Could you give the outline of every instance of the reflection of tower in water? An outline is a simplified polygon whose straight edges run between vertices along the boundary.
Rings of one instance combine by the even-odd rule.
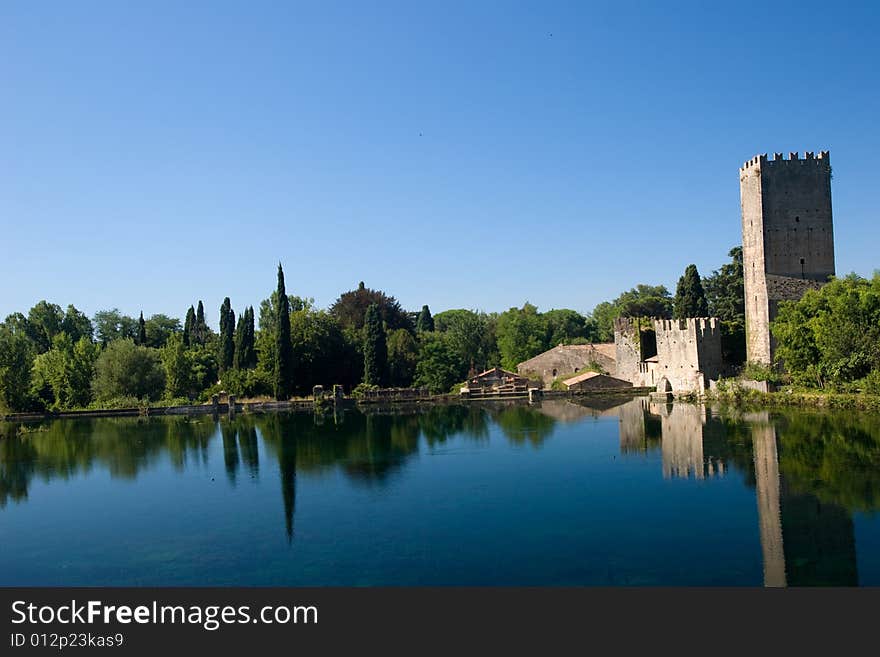
[[[651,404],[645,399],[637,399],[619,408],[621,454],[645,453],[659,448],[662,454],[663,477],[704,479],[724,475],[730,462],[748,471],[753,464],[765,586],[854,586],[858,584],[854,528],[850,512],[841,505],[820,500],[815,494],[796,490],[786,482],[784,471],[780,472],[777,432],[767,413],[750,414],[742,418],[751,431],[753,452],[751,464],[732,442],[725,424],[711,416],[703,406],[692,404]]]
[[[798,492],[789,487],[779,469],[776,429],[766,412],[752,415],[747,418],[752,424],[755,471],[761,542],[764,559],[764,586],[857,586],[858,582],[854,527],[849,511],[837,504],[824,502],[811,493]]]
[[[661,417],[663,474],[664,478],[690,478],[701,479],[725,475],[725,465],[722,458],[715,456],[704,456],[704,433],[706,425],[706,410],[704,406],[693,404],[654,404]]]

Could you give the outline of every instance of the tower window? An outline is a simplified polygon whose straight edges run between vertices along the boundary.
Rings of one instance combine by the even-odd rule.
[[[799,222],[799,216],[796,216],[795,218],[795,222]]]

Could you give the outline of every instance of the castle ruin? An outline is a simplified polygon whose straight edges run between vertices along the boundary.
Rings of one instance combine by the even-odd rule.
[[[770,324],[776,316],[779,301],[799,300],[807,289],[821,287],[835,272],[831,196],[831,171],[829,151],[822,151],[816,158],[812,152],[807,152],[802,160],[795,151],[786,160],[781,153],[776,153],[771,161],[766,154],[754,157],[740,168],[747,361],[768,364],[774,363],[775,341],[770,332]]]
[[[616,376],[632,382],[636,387],[656,387],[658,392],[701,394],[709,385],[709,381],[717,378],[722,374],[724,366],[722,357],[720,324],[717,318],[659,319],[648,319],[623,317],[616,319],[614,324],[617,368]]]

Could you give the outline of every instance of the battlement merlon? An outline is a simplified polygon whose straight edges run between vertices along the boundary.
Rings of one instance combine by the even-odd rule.
[[[684,333],[703,334],[707,332],[712,333],[720,330],[720,320],[716,317],[702,317],[698,318],[674,319],[655,319],[653,323],[655,330],[658,334],[674,332]]]
[[[826,166],[830,165],[830,151],[820,151],[817,157],[813,151],[804,151],[804,157],[800,158],[799,152],[790,152],[788,158],[785,158],[784,153],[776,152],[771,160],[767,154],[758,155],[749,160],[740,168],[740,172],[742,173],[754,167],[765,163],[771,165],[791,165],[793,162],[802,165],[809,163]]]

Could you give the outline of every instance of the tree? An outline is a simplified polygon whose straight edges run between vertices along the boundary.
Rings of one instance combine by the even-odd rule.
[[[721,321],[721,331],[722,353],[725,363],[738,365],[744,362],[746,357],[744,285],[742,247],[736,246],[727,253],[731,260],[702,281],[708,305],[709,316],[718,317]]]
[[[678,319],[708,316],[708,305],[699,274],[695,265],[689,264],[678,283],[674,303],[674,316]]]
[[[291,396],[292,390],[293,357],[290,328],[290,303],[286,293],[283,270],[279,262],[277,276],[278,280],[276,293],[277,297],[275,321],[275,328],[274,345],[275,349],[274,386],[276,400],[287,400]]]
[[[352,329],[359,331],[364,327],[367,308],[374,303],[379,307],[381,318],[389,330],[404,328],[411,331],[414,329],[410,316],[404,311],[394,297],[387,295],[381,291],[368,288],[361,281],[357,289],[343,293],[331,307],[329,311],[337,320],[343,329]]]
[[[254,368],[257,364],[257,358],[255,348],[254,307],[247,307],[239,318],[235,333],[233,359],[233,368],[241,370]]]
[[[369,385],[383,386],[386,382],[387,363],[388,357],[386,337],[380,310],[378,304],[373,303],[367,309],[364,322],[363,333],[364,373],[363,382]]]
[[[194,369],[192,359],[183,342],[183,335],[172,334],[161,351],[161,357],[165,373],[165,396],[170,399],[187,396],[191,394],[193,386],[193,373]]]
[[[181,330],[180,320],[160,313],[153,315],[147,319],[145,324],[147,341],[146,345],[155,348],[160,348],[164,347],[170,337],[175,334],[180,334]]]
[[[869,376],[880,377],[880,271],[869,281],[854,274],[833,280],[818,290],[808,290],[798,302],[780,302],[778,316],[771,324],[772,332],[777,341],[776,357],[796,381],[822,387],[829,385],[843,386]]]
[[[552,309],[542,314],[546,326],[548,338],[547,342],[550,347],[561,344],[572,344],[579,342],[595,341],[596,337],[595,323],[579,313],[570,309]]]
[[[234,350],[234,342],[235,314],[231,307],[230,297],[226,297],[223,302],[220,309],[220,351],[218,359],[221,373],[233,366]]]
[[[60,333],[55,338],[51,349],[35,358],[33,366],[32,389],[34,396],[41,397],[47,407],[54,410],[88,406],[92,397],[91,385],[100,348],[84,336],[75,342],[65,333]]]
[[[470,310],[460,309],[455,309],[439,313],[435,318],[435,326],[438,331],[444,333],[447,345],[453,349],[457,357],[457,380],[463,380],[471,369],[482,371],[486,369],[495,346],[495,340],[491,338],[488,328],[489,322],[487,315]]]
[[[194,339],[190,341],[195,344],[204,345],[208,336],[208,329],[205,318],[203,302],[199,299],[195,317],[195,322],[193,328],[193,335]]]
[[[183,335],[183,342],[184,346],[189,347],[194,344],[195,329],[196,319],[195,308],[191,305],[186,314]]]
[[[38,353],[44,353],[51,348],[53,338],[62,331],[64,315],[59,305],[42,300],[29,310],[27,321],[28,336],[32,341]]]
[[[434,320],[432,316],[428,305],[423,305],[418,317],[416,324],[416,329],[418,333],[429,331],[434,331],[435,327]]]
[[[454,384],[463,381],[459,376],[458,356],[448,343],[443,334],[427,332],[420,335],[420,345],[418,362],[416,366],[414,386],[426,387],[432,392],[437,394],[449,392]]]
[[[161,397],[165,384],[165,373],[158,350],[143,346],[137,346],[131,338],[125,338],[110,343],[102,352],[96,362],[96,371],[93,387],[96,398],[103,402],[122,397],[155,400]]]
[[[666,287],[661,285],[655,286],[640,284],[630,290],[622,293],[616,298],[609,302],[602,302],[595,307],[592,313],[592,318],[596,324],[596,339],[602,342],[609,342],[614,340],[613,321],[619,317],[652,317],[668,319],[672,317],[673,309],[673,301]]]
[[[522,309],[512,308],[499,316],[497,330],[497,340],[500,353],[502,366],[509,370],[515,370],[518,364],[548,349],[546,338],[546,323],[537,311],[535,306],[526,302]]]
[[[742,247],[736,246],[728,252],[731,262],[725,264],[718,270],[713,271],[711,275],[703,279],[703,286],[710,316],[717,317],[724,321],[744,323],[744,291]]]
[[[418,343],[411,333],[405,329],[398,329],[389,333],[387,337],[388,365],[388,379],[391,386],[396,387],[411,387],[415,374],[415,369],[418,361],[419,349]]]
[[[329,385],[339,382],[345,375],[345,347],[343,333],[336,320],[327,311],[315,310],[310,304],[291,313],[291,337],[294,364],[293,377],[296,389],[302,393],[308,393],[316,384]]]
[[[97,339],[102,345],[106,345],[116,340],[129,338],[134,339],[137,335],[137,320],[123,314],[116,308],[108,310],[100,311],[95,314],[94,321],[95,330]]]
[[[93,327],[92,323],[84,313],[78,310],[72,305],[68,305],[63,318],[61,326],[61,330],[69,336],[74,343],[78,342],[83,336],[93,341]]]
[[[32,404],[30,393],[31,387],[31,373],[34,356],[34,346],[26,334],[23,324],[18,324],[8,318],[5,322],[0,323],[0,409],[9,412],[24,411],[29,409]]]
[[[144,346],[147,344],[146,324],[143,316],[143,312],[141,311],[139,316],[138,323],[138,331],[137,344]]]
[[[243,366],[246,368],[254,368],[257,364],[257,356],[255,348],[255,322],[254,309],[251,305],[247,310],[246,315],[246,319],[244,327],[245,330],[243,342]]]

